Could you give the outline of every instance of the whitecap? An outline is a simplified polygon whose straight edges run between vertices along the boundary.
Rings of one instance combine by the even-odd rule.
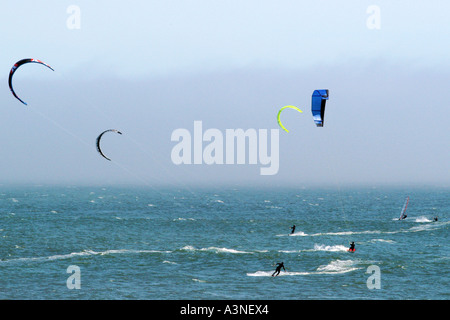
[[[308,234],[307,234],[302,231],[298,231],[296,232],[292,233],[294,234],[289,234],[289,236],[308,236]]]
[[[199,250],[204,251],[213,251],[219,253],[233,253],[244,254],[248,254],[252,252],[241,251],[233,249],[226,248],[210,247],[208,248],[203,248]]]
[[[307,236],[309,235],[301,231],[298,231],[296,232],[292,234],[293,233],[285,234],[280,234],[276,235],[277,237],[284,236]]]
[[[252,252],[241,251],[233,249],[225,248],[212,247],[197,249],[192,246],[187,245],[189,246],[185,246],[180,250],[195,251],[210,251],[218,253],[227,253],[246,254],[252,254]]]
[[[422,216],[421,217],[417,217],[415,221],[415,222],[422,223],[428,222],[432,222],[432,220],[430,220],[426,217]]]
[[[335,246],[321,245],[315,244],[314,246],[314,250],[317,251],[327,251],[331,252],[346,251],[348,250],[348,248],[342,245],[333,245]]]
[[[74,252],[67,254],[62,254],[49,256],[37,257],[24,257],[7,260],[0,261],[0,263],[21,262],[42,262],[46,261],[70,259],[74,257],[78,257],[96,255],[103,256],[101,255],[118,254],[128,254],[151,253],[171,253],[171,251],[146,250],[141,250],[119,249],[115,250],[113,249],[108,250],[99,252],[91,250],[86,250],[78,252]]]
[[[359,269],[353,266],[355,262],[351,260],[335,260],[328,263],[330,264],[320,266],[317,268],[316,273],[329,274],[345,273],[353,271]]]
[[[181,250],[193,251],[196,250],[193,246],[187,245],[189,246],[185,246],[180,249]]]
[[[272,277],[273,272],[274,274],[274,269],[273,271],[257,271],[253,273],[249,273],[245,274],[248,276],[257,277]],[[285,271],[281,271],[277,276],[277,277],[284,276],[292,276],[307,275],[314,274],[311,272],[299,272]]]
[[[395,243],[395,241],[386,239],[373,239],[369,242],[384,242],[391,243]]]

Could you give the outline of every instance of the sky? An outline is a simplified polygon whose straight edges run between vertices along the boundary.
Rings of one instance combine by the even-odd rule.
[[[417,185],[450,186],[450,130],[448,125],[450,92],[447,88],[450,78],[450,26],[448,19],[450,4],[446,1],[264,1],[196,1],[43,1],[4,1],[0,6],[1,39],[0,64],[0,102],[2,109],[0,120],[0,184],[66,184],[120,185],[124,184],[188,186],[195,185],[269,185],[278,186]],[[216,129],[224,135],[227,129],[279,130],[279,169],[275,175],[260,175],[261,164],[175,164],[170,155],[177,142],[170,140],[173,131],[182,128],[194,135],[194,121],[202,121],[203,130]],[[324,128],[315,127],[310,110],[311,94],[316,89],[329,89]],[[36,64],[23,65],[14,75],[14,90],[29,106],[14,98],[7,84],[9,72],[14,63],[22,58],[37,58],[49,64],[55,72]],[[95,138],[106,129],[119,129],[123,135],[111,133],[102,138],[102,149],[113,161],[108,161],[97,154]],[[304,113],[286,109],[281,116],[288,133],[279,127],[276,118],[279,109],[286,105],[298,106]]]

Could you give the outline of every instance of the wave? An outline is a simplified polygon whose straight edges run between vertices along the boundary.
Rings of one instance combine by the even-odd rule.
[[[305,251],[303,250],[278,250],[279,253],[299,253]]]
[[[195,219],[193,218],[184,218],[180,217],[172,220],[173,221],[185,221],[189,220],[191,221],[195,221]]]
[[[347,251],[348,249],[348,247],[341,245],[327,246],[329,245],[321,245],[315,244],[314,247],[314,251],[327,251],[334,252],[343,251]]]
[[[271,205],[272,206],[265,206],[265,208],[270,209],[283,209],[283,207]]]
[[[171,251],[147,250],[140,250],[118,249],[114,249],[110,250],[102,251],[99,252],[91,250],[86,250],[79,252],[75,252],[67,254],[56,255],[40,257],[26,257],[16,258],[5,260],[0,260],[1,264],[5,263],[20,262],[43,262],[48,261],[70,259],[76,257],[88,256],[101,255],[99,256],[114,254],[129,254],[152,253],[171,253]]]
[[[418,216],[415,220],[415,222],[422,223],[428,222],[432,222],[433,221],[423,216],[419,217]]]
[[[275,271],[257,271],[253,273],[247,273],[247,276],[260,277],[271,277],[274,272]],[[281,271],[279,275],[277,276],[290,276],[301,275],[305,275],[312,274],[309,272],[295,272],[285,271]]]
[[[356,267],[354,267],[355,261],[349,260],[333,260],[335,261],[331,261],[328,265],[320,266],[318,268],[316,273],[329,274],[345,273],[349,272],[360,269]]]
[[[212,247],[197,249],[192,246],[189,246],[189,245],[182,248],[181,249],[181,250],[190,251],[209,251],[217,253],[228,253],[247,254],[253,254],[253,252],[243,251],[233,249],[225,248]]]
[[[288,271],[281,271],[278,276],[296,276],[326,274],[339,274],[351,272],[360,269],[360,268],[354,266],[355,262],[351,260],[333,260],[329,264],[320,266],[315,271],[309,272],[304,272],[296,271],[298,272]],[[258,271],[254,272],[245,274],[248,276],[257,277],[271,277],[274,271]]]
[[[278,250],[278,252],[283,253],[292,253],[311,252],[319,251],[338,252],[347,252],[348,248],[347,246],[341,245],[332,245],[332,246],[320,244],[315,244],[313,249],[295,250]]]
[[[436,223],[432,223],[423,225],[415,226],[407,230],[409,231],[406,232],[413,232],[428,231],[435,230],[449,223],[449,222],[444,223],[440,223],[434,222]]]
[[[312,234],[308,236],[314,236],[333,235],[339,235],[337,236],[343,235],[347,235],[366,234],[379,234],[384,232],[377,230],[370,231],[372,230],[369,230],[365,231],[348,231],[336,232],[320,233]]]
[[[296,232],[293,234],[279,234],[275,236],[307,236],[311,237],[320,236],[342,236],[364,234],[392,234],[412,232],[431,230],[434,230],[450,223],[450,221],[442,222],[439,221],[432,224],[428,224],[424,226],[415,226],[408,229],[404,229],[393,231],[370,230],[360,231],[352,231],[330,232],[308,234],[301,231]],[[433,222],[425,217],[419,217],[414,221],[419,222]]]
[[[298,231],[292,234],[279,234],[275,236],[279,236],[277,237],[281,236],[307,236],[309,235],[301,231]]]
[[[395,243],[395,241],[386,239],[373,239],[370,241],[368,241],[373,243],[376,242],[384,242],[391,243]]]

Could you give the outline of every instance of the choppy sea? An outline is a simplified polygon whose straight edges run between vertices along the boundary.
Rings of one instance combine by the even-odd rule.
[[[220,300],[236,299],[253,300],[355,299],[429,299],[446,300],[450,298],[449,237],[450,188],[285,188],[281,189],[237,187],[181,189],[136,187],[16,186],[0,186],[0,299],[71,299]],[[410,199],[406,220],[398,220],[403,203],[408,195]],[[285,269],[276,277],[271,276],[278,262],[284,262]],[[354,240],[357,252],[351,253],[346,250]],[[293,224],[297,229],[290,235]]]

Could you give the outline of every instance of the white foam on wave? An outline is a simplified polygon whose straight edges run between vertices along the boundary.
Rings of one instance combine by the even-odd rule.
[[[188,245],[183,247],[179,250],[193,251],[197,250],[192,246]]]
[[[224,248],[211,247],[207,248],[201,249],[201,251],[213,251],[217,252],[234,253],[251,253],[253,252],[239,251],[239,250]]]
[[[276,237],[285,236],[308,236],[312,237],[323,236],[343,236],[365,234],[393,234],[424,231],[434,230],[445,226],[450,223],[450,221],[443,222],[439,221],[438,222],[434,222],[426,225],[414,226],[408,229],[403,229],[392,231],[371,230],[357,231],[351,231],[329,232],[311,234],[307,234],[301,231],[296,232],[293,234],[277,234]],[[433,222],[425,217],[419,217],[414,221],[420,223],[429,222]],[[393,220],[398,220],[397,218]]]
[[[189,220],[191,221],[195,221],[195,219],[193,218],[184,218],[180,217],[172,220],[173,221],[185,221]]]
[[[330,264],[319,266],[316,271],[310,272],[305,272],[295,271],[297,272],[289,271],[281,271],[278,276],[297,276],[325,274],[339,274],[346,273],[360,269],[354,266],[355,262],[351,260],[335,260],[328,263]],[[258,271],[254,272],[245,274],[248,276],[257,277],[272,277],[273,271]]]
[[[420,216],[422,217],[417,217],[415,220],[415,222],[422,223],[432,222],[432,220],[430,220],[426,217],[424,216]]]
[[[198,249],[189,245],[182,248],[181,249],[181,250],[194,251],[209,251],[219,253],[227,253],[246,254],[253,254],[253,252],[242,251],[233,249],[213,247],[203,248]]]
[[[346,235],[365,234],[377,234],[382,233],[382,231],[376,230],[372,231],[369,230],[365,231],[347,231],[337,232],[319,233],[309,235],[311,236],[316,236],[339,235],[337,236]]]
[[[308,236],[308,234],[307,234],[302,231],[296,231],[298,232],[294,232],[293,234],[279,234],[275,235],[278,237],[283,236]]]
[[[335,261],[331,261],[328,265],[319,266],[316,273],[329,274],[337,274],[350,272],[359,269],[359,268],[354,267],[355,262],[351,260],[333,260]]]
[[[336,245],[332,246],[320,244],[315,244],[314,247],[314,251],[327,251],[331,252],[346,251],[348,250],[348,247],[341,245]]]
[[[265,206],[266,208],[271,209],[283,209],[283,207],[271,205],[269,206]]]
[[[406,231],[404,232],[413,232],[428,231],[437,229],[439,226],[439,225],[435,223],[432,223],[428,224],[424,224],[416,226],[413,227]]]
[[[79,252],[74,252],[67,254],[56,255],[40,257],[27,257],[17,258],[6,260],[0,261],[0,263],[23,262],[40,262],[58,260],[70,259],[76,257],[96,255],[100,256],[114,254],[129,254],[152,253],[171,253],[171,251],[147,250],[141,250],[119,249],[113,249],[109,250],[101,251],[86,250]]]
[[[387,239],[373,239],[369,242],[384,242],[391,243],[395,243],[395,241]]]
[[[294,234],[289,234],[289,236],[308,236],[308,234],[307,234],[302,231],[298,231],[296,232],[292,233]]]
[[[272,277],[272,274],[275,272],[273,271],[257,271],[253,273],[249,273],[245,274],[248,276],[257,277]],[[285,271],[281,271],[278,276],[291,276],[306,275],[313,274],[310,272],[297,272]]]

